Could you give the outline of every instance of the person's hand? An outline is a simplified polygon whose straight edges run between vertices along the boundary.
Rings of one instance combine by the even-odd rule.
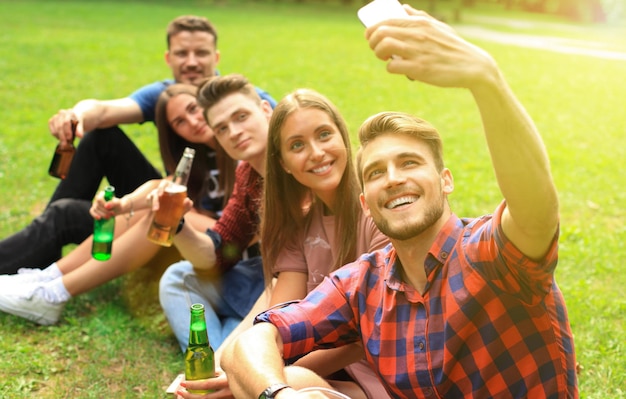
[[[122,213],[124,208],[123,205],[124,201],[116,197],[112,198],[109,202],[104,200],[104,191],[100,191],[96,196],[94,200],[90,209],[90,213],[93,218],[97,220],[110,218]]]
[[[451,27],[424,12],[405,5],[409,17],[384,21],[367,29],[365,35],[377,58],[387,61],[387,72],[406,75],[408,78],[441,87],[457,87],[470,88],[490,78],[497,70],[495,62],[491,56],[483,50],[461,38]]]
[[[166,188],[172,181],[168,179],[162,179],[158,186],[154,189],[147,195],[146,200],[150,205],[151,210],[154,212],[159,209],[159,200],[163,194]],[[187,197],[183,200],[183,215],[190,211],[193,207],[193,201]]]
[[[76,123],[76,129],[75,136],[81,138],[82,138],[84,133],[82,116],[75,113],[73,109],[61,109],[49,119],[48,124],[50,133],[62,143],[71,142],[72,140],[72,122]]]
[[[234,397],[228,385],[227,375],[223,371],[218,369],[216,372],[216,377],[204,380],[188,381],[182,381],[176,392],[177,394],[177,399],[232,399]],[[188,392],[188,390],[211,390],[214,392],[203,394],[196,394]]]

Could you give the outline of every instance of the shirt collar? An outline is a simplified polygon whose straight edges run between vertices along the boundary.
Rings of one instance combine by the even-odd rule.
[[[438,234],[430,249],[424,265],[426,271],[426,275],[429,276],[439,267],[445,263],[456,244],[461,237],[465,224],[463,221],[453,213]],[[401,265],[397,257],[396,249],[390,244],[390,250],[385,258],[385,263],[387,279],[387,285],[390,289],[400,291],[406,291],[409,286],[402,281]]]
[[[429,251],[429,255],[426,262],[426,269],[427,275],[433,270],[429,268],[429,260],[431,257],[435,259],[439,265],[445,263],[453,249],[463,233],[465,223],[454,214],[452,214],[438,234]],[[434,268],[435,264],[430,266]]]

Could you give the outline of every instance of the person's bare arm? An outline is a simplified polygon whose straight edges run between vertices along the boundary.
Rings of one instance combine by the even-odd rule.
[[[220,367],[221,357],[225,347],[229,345],[236,337],[253,326],[254,318],[260,313],[269,308],[269,304],[271,293],[266,288],[262,293],[246,316],[238,325],[227,337],[217,349],[215,352],[215,361],[216,367]]]
[[[279,274],[278,278],[274,279],[273,286],[270,290],[265,289],[259,298],[258,298],[253,307],[242,321],[228,336],[217,350],[215,355],[216,365],[220,365],[219,361],[225,347],[244,331],[252,327],[254,319],[258,314],[272,306],[281,303],[297,299],[303,299],[306,295],[306,284],[307,274],[296,272],[284,272]]]
[[[304,367],[323,377],[327,377],[336,372],[350,365],[363,359],[365,355],[363,348],[359,343],[352,344],[330,349],[317,350],[309,353],[297,360],[294,364],[296,366]]]
[[[138,104],[129,97],[111,100],[104,100],[88,99],[80,101],[71,109],[62,109],[50,118],[48,123],[51,134],[56,137],[59,141],[64,142],[71,140],[71,121],[75,120],[79,122],[76,128],[76,136],[81,137],[87,132],[99,128],[105,128],[120,124],[140,123],[144,120],[142,111]]]
[[[306,273],[291,271],[280,272],[277,278],[271,296],[269,304],[270,307],[282,303],[290,301],[303,299],[307,294],[307,275]]]
[[[258,323],[237,337],[232,344],[225,347],[222,359],[222,367],[228,376],[229,385],[235,397],[257,397],[267,387],[273,384],[284,383],[288,382],[284,373],[284,363],[281,355],[282,349],[282,340],[276,327],[269,323]]]
[[[497,73],[493,80],[471,90],[480,110],[495,173],[500,189],[506,201],[506,207],[502,216],[502,229],[506,236],[528,257],[538,259],[542,257],[550,246],[558,225],[558,194],[551,175],[549,160],[541,138],[532,121],[502,78]]]
[[[217,258],[213,241],[204,231],[199,231],[189,224],[185,223],[182,229],[174,238],[174,244],[184,258],[190,262],[198,274],[206,274],[208,276],[219,272],[216,270]]]
[[[388,62],[387,71],[405,75],[411,79],[441,87],[457,87],[469,89],[477,103],[483,122],[485,134],[497,180],[507,205],[502,218],[502,227],[505,234],[523,253],[532,258],[540,258],[547,251],[558,225],[558,203],[557,192],[551,175],[548,157],[541,139],[533,122],[512,92],[493,58],[488,53],[463,39],[450,27],[422,12],[405,5],[410,18],[387,21],[366,30],[366,36],[377,57]]]
[[[144,209],[150,208],[150,203],[146,200],[148,195],[161,183],[162,179],[153,179],[144,183],[132,192],[120,198],[116,197],[109,201],[104,200],[103,191],[99,192],[96,196],[90,210],[90,214],[96,219],[107,218],[122,214],[126,214],[132,217],[131,213],[134,213]]]

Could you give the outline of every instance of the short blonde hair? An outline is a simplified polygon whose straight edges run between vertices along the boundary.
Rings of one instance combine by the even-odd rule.
[[[435,127],[428,122],[424,120],[409,114],[400,112],[382,112],[369,117],[364,121],[359,129],[358,136],[360,144],[356,159],[357,169],[357,173],[362,189],[363,185],[362,168],[362,152],[372,140],[384,134],[404,134],[424,142],[427,144],[431,151],[437,170],[441,171],[444,167],[443,154],[443,147],[441,138]]]

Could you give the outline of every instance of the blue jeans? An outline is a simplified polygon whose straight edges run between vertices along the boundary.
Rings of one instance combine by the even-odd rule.
[[[248,313],[264,289],[264,282],[262,261],[260,255],[239,262],[219,278],[214,279],[200,278],[195,272],[191,263],[187,261],[181,261],[170,266],[161,277],[159,293],[161,305],[183,353],[187,347],[189,338],[190,312],[190,306],[194,303],[204,303],[209,343],[216,350]]]

